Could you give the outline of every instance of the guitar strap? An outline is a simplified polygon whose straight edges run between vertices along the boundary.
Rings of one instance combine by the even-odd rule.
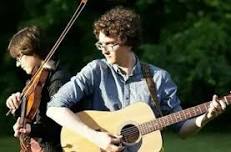
[[[162,112],[160,108],[160,104],[157,98],[157,93],[155,85],[155,81],[154,83],[153,78],[150,68],[151,67],[147,64],[143,63],[141,63],[141,66],[142,72],[148,86],[149,92],[156,108],[158,111],[160,116],[163,116]]]
[[[150,66],[148,64],[142,63],[141,62],[141,66],[142,72],[148,86],[148,87],[150,94],[155,106],[156,106],[156,108],[158,111],[160,116],[163,116],[162,112],[160,108],[160,104],[157,98],[157,93],[154,80],[153,79],[152,72],[151,74]],[[158,152],[164,152],[164,147],[162,146],[161,150]]]

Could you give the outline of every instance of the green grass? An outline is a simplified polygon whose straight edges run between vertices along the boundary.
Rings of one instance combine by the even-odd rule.
[[[13,137],[1,137],[0,135],[0,152],[18,152],[19,150],[19,140],[18,142],[17,138]]]
[[[213,132],[203,132],[199,133],[196,135],[191,137],[184,140],[179,137],[175,134],[171,133],[167,133],[163,135],[164,139],[164,142],[165,152],[231,152],[231,134],[230,132],[224,133],[224,130],[223,133]]]
[[[200,133],[199,134],[185,140],[183,140],[180,138],[175,134],[167,132],[163,135],[164,139],[165,152],[230,152],[231,150],[231,134],[230,132],[226,133],[216,133],[218,132],[212,133],[208,133],[204,132]],[[15,152],[19,151],[18,147],[18,141],[16,138],[12,137],[0,137],[0,152]]]

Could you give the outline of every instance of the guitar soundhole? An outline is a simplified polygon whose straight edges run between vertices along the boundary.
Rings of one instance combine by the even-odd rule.
[[[130,124],[125,126],[124,126],[121,131],[121,135],[123,136],[122,139],[124,143],[130,144],[136,142],[139,138],[140,135],[139,130],[135,125]]]

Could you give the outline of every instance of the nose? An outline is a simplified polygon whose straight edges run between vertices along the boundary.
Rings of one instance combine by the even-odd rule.
[[[109,54],[110,52],[111,51],[107,51],[109,50],[105,47],[104,46],[101,50],[102,54]]]

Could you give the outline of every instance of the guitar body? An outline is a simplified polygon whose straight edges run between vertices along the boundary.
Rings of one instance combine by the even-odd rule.
[[[133,130],[128,130],[131,128],[135,128],[139,124],[153,120],[155,117],[150,107],[146,104],[141,102],[136,103],[131,105],[123,109],[114,112],[96,111],[84,111],[77,114],[83,122],[93,129],[100,131],[106,131],[112,134],[117,135],[121,135],[122,130],[123,131],[131,133],[132,132],[137,133]],[[139,132],[134,138],[132,138],[126,142],[123,142],[126,148],[125,148],[124,152],[159,152],[162,147],[162,140],[161,135],[159,130],[143,135]],[[102,152],[102,150],[94,144],[89,141],[85,138],[80,135],[65,128],[63,128],[61,132],[61,142],[64,152]]]

